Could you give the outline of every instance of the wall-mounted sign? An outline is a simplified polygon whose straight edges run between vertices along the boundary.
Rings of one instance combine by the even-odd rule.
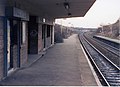
[[[13,16],[16,17],[22,18],[23,20],[26,19],[24,20],[29,20],[29,14],[26,12],[22,10],[17,8],[13,8]]]
[[[29,21],[29,14],[25,11],[18,8],[13,7],[9,7],[8,9],[7,7],[6,15],[9,17],[17,17],[23,19],[21,20],[25,20]]]

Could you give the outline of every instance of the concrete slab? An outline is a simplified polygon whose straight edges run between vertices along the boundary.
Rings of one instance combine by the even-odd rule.
[[[29,67],[21,69],[15,72],[15,73],[8,77],[4,80],[0,82],[0,84],[5,85],[9,85],[13,86],[17,85],[24,86],[97,86],[97,84],[93,75],[86,59],[84,55],[80,46],[79,47],[80,43],[78,41],[77,35],[72,35],[72,36],[65,40],[64,39],[64,43],[59,43],[47,50],[46,54],[42,57],[40,58]]]

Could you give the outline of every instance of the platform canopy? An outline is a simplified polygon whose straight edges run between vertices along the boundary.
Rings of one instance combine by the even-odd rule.
[[[12,3],[11,0],[8,0],[9,1],[11,2],[9,3],[15,4],[16,4],[16,7],[20,5],[20,7],[26,10],[32,14],[41,16],[45,17],[48,16],[54,18],[61,18],[76,17],[81,17],[85,16],[85,15],[92,5],[93,5],[96,0],[12,0],[14,2]]]

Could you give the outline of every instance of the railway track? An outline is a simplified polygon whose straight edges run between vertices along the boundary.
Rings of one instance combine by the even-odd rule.
[[[116,48],[108,44],[106,44],[106,43],[99,40],[95,38],[92,38],[95,36],[92,34],[88,33],[86,34],[88,38],[89,35],[89,39],[90,38],[97,42],[101,44],[101,46],[105,46],[103,47],[110,51],[114,54],[120,57],[120,47]]]
[[[79,37],[80,41],[83,46],[83,47],[88,55],[88,56],[92,62],[94,64],[95,68],[99,74],[100,79],[103,79],[101,80],[100,80],[104,86],[120,86],[120,68],[114,64],[111,60],[108,59],[110,58],[108,58],[91,44],[83,35],[84,34],[80,34]]]
[[[106,44],[91,37],[93,36],[89,34],[84,33],[86,34],[83,34],[86,39],[92,44],[101,52],[107,57],[115,64],[119,67],[120,67],[120,61],[119,63],[120,59],[120,49],[117,49]]]
[[[114,54],[120,57],[120,49],[118,49],[105,43],[96,39],[93,38],[94,40],[103,45],[106,49],[110,51]]]

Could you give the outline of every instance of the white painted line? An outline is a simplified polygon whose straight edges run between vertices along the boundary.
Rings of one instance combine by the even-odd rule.
[[[101,82],[100,82],[96,73],[94,70],[92,65],[88,58],[87,54],[86,54],[84,49],[83,48],[81,44],[80,45],[85,56],[89,65],[95,79],[98,85],[98,86],[102,86]]]

